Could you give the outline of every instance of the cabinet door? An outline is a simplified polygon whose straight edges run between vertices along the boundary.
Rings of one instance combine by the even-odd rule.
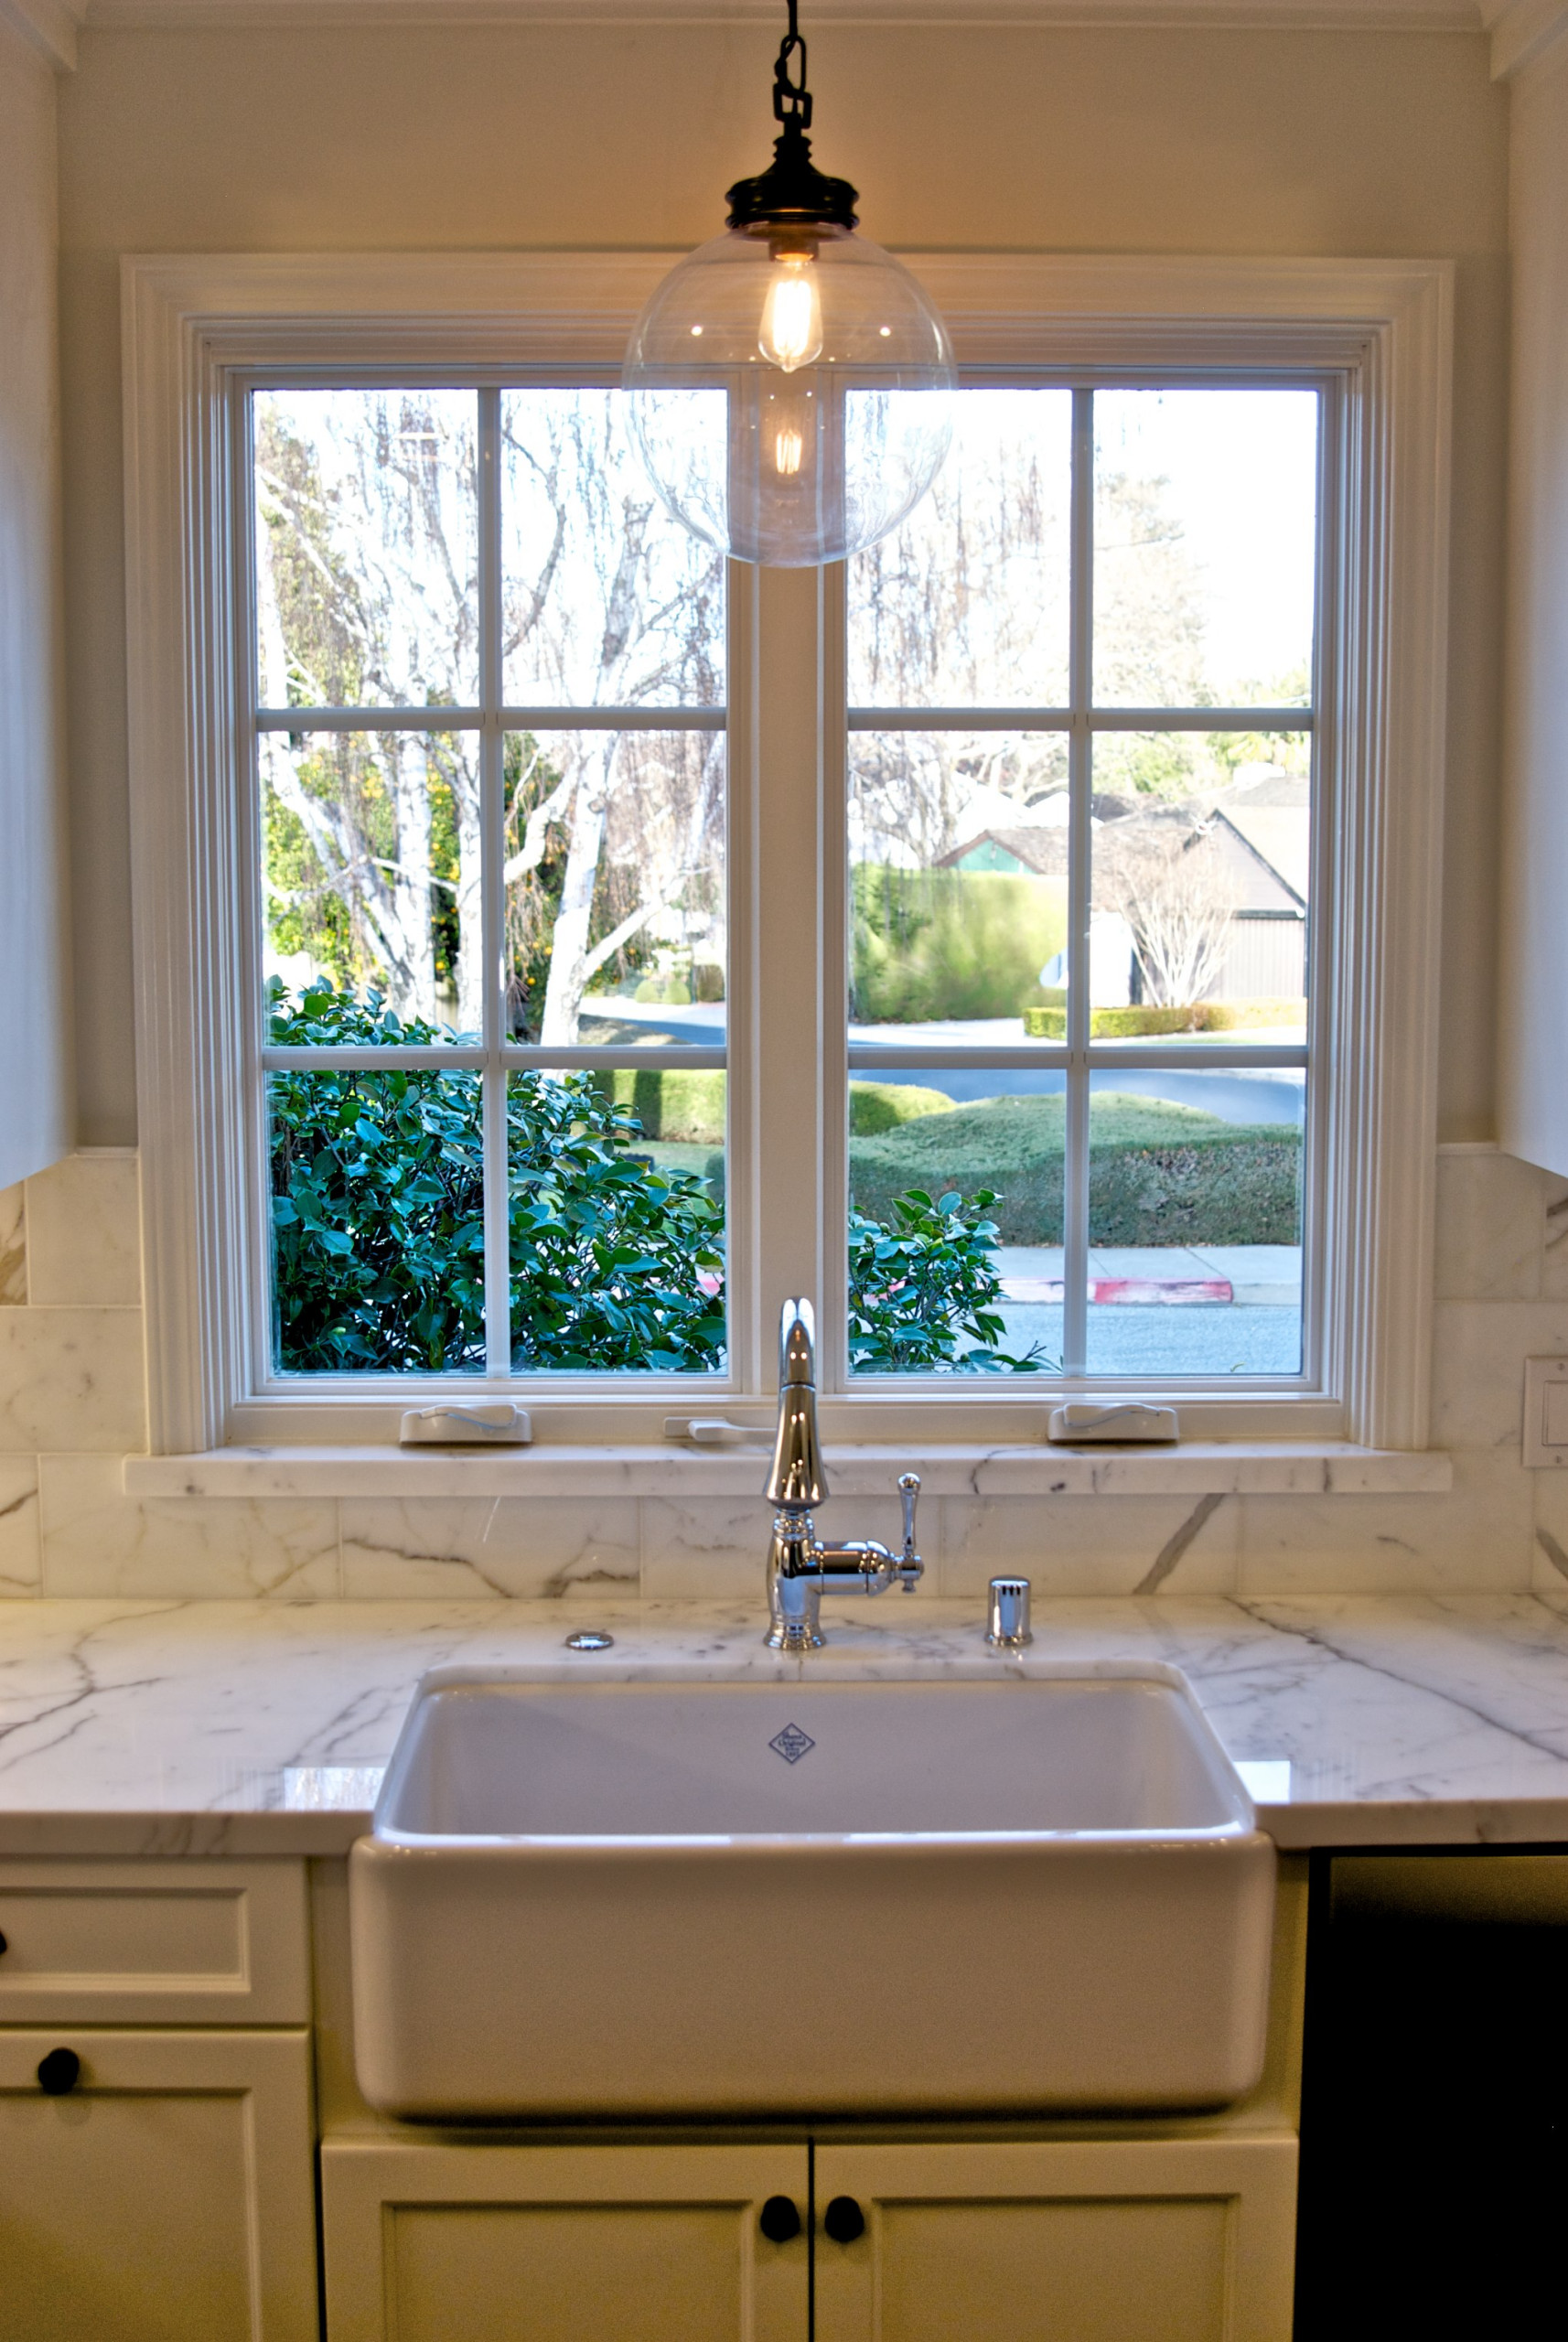
[[[575,2148],[369,2142],[328,2141],[321,2151],[328,2342],[807,2342],[806,2148],[802,2146]],[[802,2230],[794,2239],[771,2242],[759,2227],[764,2203],[781,2195],[799,2208]]]
[[[7,2342],[315,2342],[317,2331],[308,2036],[303,2031],[264,2033],[52,2030],[0,2030],[0,2329]],[[80,2080],[62,2096],[41,2089],[37,2069],[48,2053],[64,2048],[80,2059]]]
[[[816,2342],[1290,2342],[1296,2142],[1286,2134],[1268,2138],[892,2146],[820,2146],[816,2156]],[[860,2235],[834,2240],[854,2226],[856,2208],[865,2224]]]

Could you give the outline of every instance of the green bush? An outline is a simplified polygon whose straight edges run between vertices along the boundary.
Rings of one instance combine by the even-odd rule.
[[[282,1372],[435,1372],[481,1369],[485,1361],[481,1080],[470,1069],[370,1068],[275,1072],[269,1079],[275,1360]],[[712,1370],[724,1361],[723,1154],[708,1157],[708,1176],[653,1166],[632,1099],[646,1078],[665,1120],[723,1126],[723,1073],[626,1069],[607,1089],[604,1074],[520,1070],[508,1080],[510,1260],[515,1370],[519,1371]],[[897,1198],[886,1227],[856,1219],[852,1237],[851,1326],[857,1360],[952,1370],[1026,1370],[1034,1364],[985,1348],[1001,1331],[989,1193],[962,1207],[957,1196]],[[425,1045],[441,1037],[431,1026],[317,983],[295,1005],[275,979],[271,987],[269,1037],[280,1046]]]
[[[863,864],[853,874],[852,1014],[858,1022],[886,1023],[1014,1016],[1026,997],[1037,991],[1039,970],[1066,942],[1066,880],[1002,873],[906,869]]]
[[[852,1136],[873,1136],[924,1116],[951,1111],[954,1101],[943,1092],[912,1084],[881,1083],[851,1080],[849,1086],[849,1129]]]
[[[597,1073],[594,1079],[616,1106],[632,1113],[646,1138],[721,1147],[725,1138],[726,1075],[722,1071],[654,1067],[621,1068]]]
[[[1093,1242],[1119,1246],[1299,1242],[1300,1134],[1288,1125],[1236,1125],[1193,1109],[1112,1093],[1096,1093],[1092,1116],[1089,1206]],[[1061,1242],[1065,1101],[1058,1096],[992,1100],[916,1121],[877,1137],[851,1140],[849,1170],[855,1209],[891,1226],[896,1198],[916,1186],[929,1193],[1001,1190],[992,1212],[1004,1244]]]
[[[1203,1004],[1202,1030],[1215,1032],[1305,1024],[1307,1004],[1304,995],[1273,997],[1262,996],[1236,1002],[1216,1001]]]
[[[998,1198],[983,1187],[966,1201],[952,1190],[936,1198],[918,1189],[894,1199],[891,1225],[851,1212],[849,1235],[849,1345],[852,1367],[862,1371],[1037,1371],[1042,1361],[1038,1346],[1019,1359],[995,1348],[1005,1328],[998,1309],[1002,1281],[993,1258],[998,1229],[986,1214]]]
[[[473,1071],[371,1069],[274,1072],[270,1080],[275,1361],[284,1372],[435,1371],[480,1368],[484,1359],[481,1105],[479,1079]],[[724,1316],[722,1209],[703,1179],[656,1172],[635,1153],[639,1123],[582,1072],[516,1072],[508,1083],[510,1252],[515,1367],[518,1370],[713,1370],[724,1361]],[[435,1029],[320,985],[294,1007],[274,981],[270,1025],[274,1041],[291,1045],[436,1041]]]
[[[1306,1002],[1301,998],[1262,998],[1239,1002],[1209,1001],[1187,1006],[1129,1005],[1091,1008],[1089,1024],[1091,1038],[1123,1038],[1186,1033],[1207,1033],[1257,1028],[1305,1021]],[[1059,1004],[1026,1005],[1022,1014],[1026,1037],[1055,1040],[1066,1038],[1067,1024],[1064,994]]]

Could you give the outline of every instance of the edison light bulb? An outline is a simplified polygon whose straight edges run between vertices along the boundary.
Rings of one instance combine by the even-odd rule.
[[[780,477],[792,477],[800,474],[804,452],[803,434],[797,424],[786,424],[776,429],[774,443],[775,468]]]
[[[823,348],[823,330],[817,273],[811,253],[789,253],[779,258],[771,271],[761,318],[758,345],[762,356],[789,374],[816,360]]]

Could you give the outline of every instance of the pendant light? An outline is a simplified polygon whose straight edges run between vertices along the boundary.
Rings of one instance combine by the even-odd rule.
[[[781,126],[770,168],[729,188],[727,230],[680,263],[651,295],[633,331],[623,370],[634,437],[652,483],[669,511],[697,537],[743,561],[788,567],[820,565],[868,547],[896,529],[930,488],[949,448],[957,371],[942,319],[917,279],[886,252],[855,234],[857,190],[811,163],[805,44],[797,28],[797,0],[789,0],[789,27],[774,70],[773,111]]]

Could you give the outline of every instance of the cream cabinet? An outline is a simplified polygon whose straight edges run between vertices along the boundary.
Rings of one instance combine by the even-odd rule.
[[[264,2032],[51,2029],[0,2030],[0,2328],[8,2342],[316,2342],[317,2322],[308,2033],[301,2029]],[[39,2083],[60,2079],[61,2053],[78,2064],[73,2086],[57,2094]]]
[[[309,1945],[304,1865],[295,1861],[0,1861],[0,2333],[6,2342],[318,2342]]]
[[[1290,2342],[1296,2151],[1292,2136],[1249,2138],[1233,2134],[1201,2139],[940,2144],[819,2145],[816,2154],[815,2342]]]
[[[809,2157],[804,2144],[543,2147],[339,2139],[324,2143],[321,2161],[328,2342],[806,2342],[809,2327],[808,2244],[804,2225]],[[794,2208],[800,2231],[768,2238],[762,2215],[772,2198]],[[781,2231],[789,2226],[777,2203],[766,2224]]]
[[[332,2140],[322,2150],[328,2342],[575,2342],[589,2336],[639,2342],[1290,2342],[1296,2142],[1290,2136],[1230,2134],[1187,2139],[835,2145],[788,2146],[573,2148]],[[772,2240],[764,2231],[768,2199],[784,2197],[803,2213],[814,2181],[815,2233]]]

